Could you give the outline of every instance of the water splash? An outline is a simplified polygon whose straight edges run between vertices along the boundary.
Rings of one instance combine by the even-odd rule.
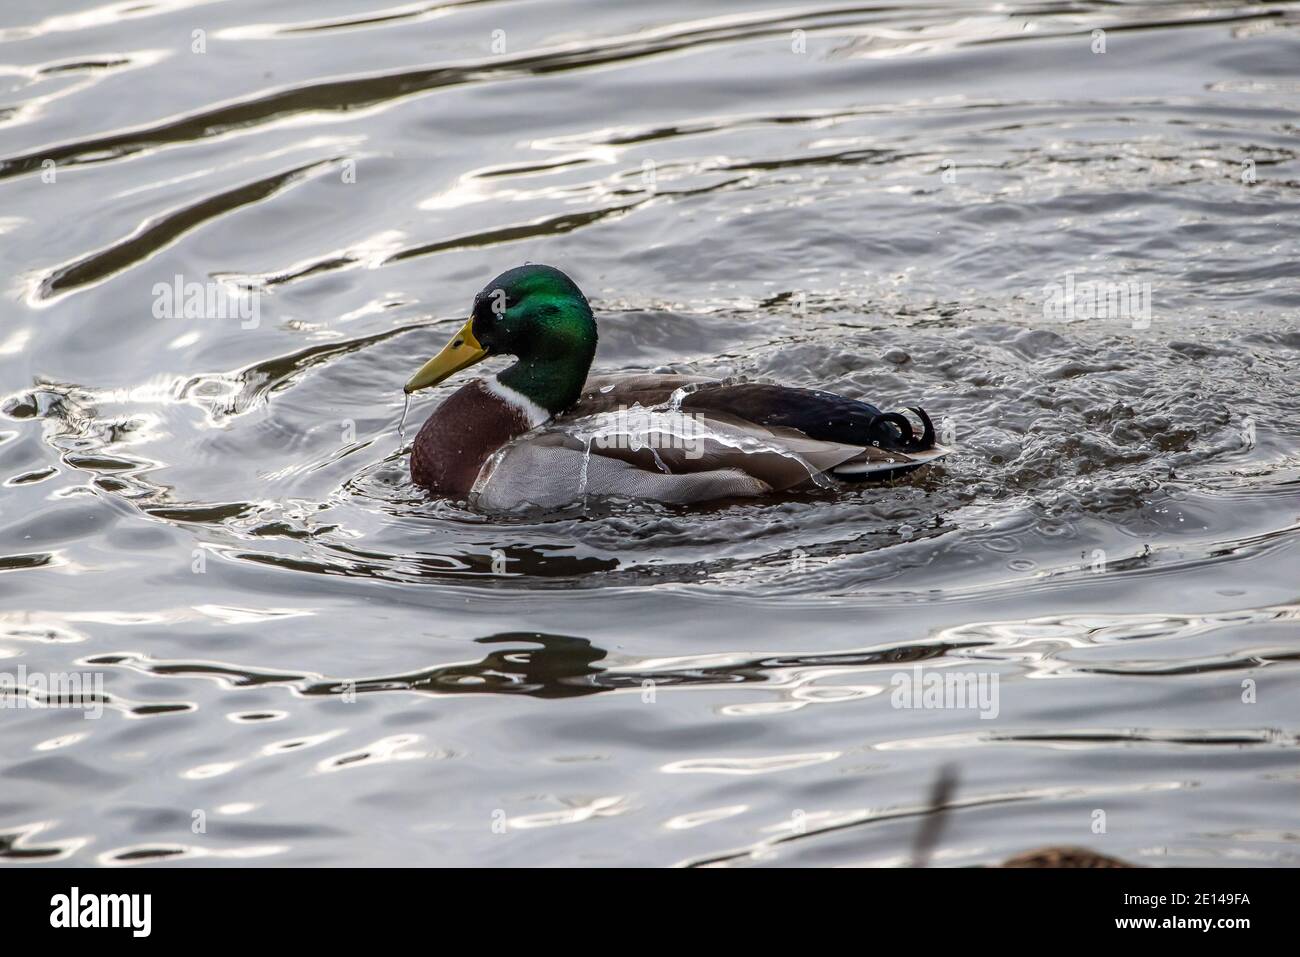
[[[399,423],[399,443],[401,447],[405,447],[405,436],[404,425],[409,412],[410,404],[410,393],[404,394],[404,402],[402,414]]]
[[[585,444],[580,493],[585,499],[588,470],[593,444],[606,448],[625,448],[634,452],[649,451],[661,473],[672,474],[675,470],[660,456],[660,450],[667,447],[689,449],[711,442],[748,455],[775,454],[797,463],[807,474],[809,479],[821,488],[834,488],[836,483],[800,454],[776,440],[766,441],[756,436],[726,430],[695,415],[681,412],[680,403],[688,391],[680,388],[664,406],[648,408],[637,405],[631,409],[597,414],[565,425],[564,431]]]
[[[589,481],[589,468],[592,452],[592,445],[596,435],[592,434],[584,437],[584,452],[580,474],[579,497],[585,512],[588,485]]]

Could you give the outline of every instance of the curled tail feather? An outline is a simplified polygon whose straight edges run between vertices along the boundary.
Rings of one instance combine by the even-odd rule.
[[[924,451],[934,448],[936,441],[936,436],[932,421],[921,407],[908,407],[908,411],[917,415],[922,424],[922,433],[918,436],[911,422],[900,412],[880,413],[871,420],[870,430],[874,432],[879,424],[888,423],[899,431],[898,445],[900,451]]]

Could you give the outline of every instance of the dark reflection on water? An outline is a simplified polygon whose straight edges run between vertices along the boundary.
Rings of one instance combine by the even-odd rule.
[[[412,691],[431,694],[523,694],[543,698],[569,697],[632,689],[650,692],[662,687],[777,681],[788,669],[841,668],[922,661],[941,656],[955,647],[946,644],[806,656],[773,656],[735,661],[727,664],[663,670],[645,669],[611,671],[596,665],[609,653],[581,638],[558,635],[518,633],[474,639],[479,644],[510,644],[516,647],[493,651],[479,662],[444,665],[401,675],[321,681],[314,676],[258,672],[219,664],[147,661],[136,656],[109,655],[85,659],[85,666],[117,665],[156,675],[219,678],[233,688],[272,684],[292,685],[301,695],[335,695],[346,697],[373,692]]]
[[[0,482],[0,674],[16,679],[0,713],[0,861],[15,864],[826,864],[994,864],[1034,847],[1067,844],[1147,865],[1296,864],[1298,437],[1297,4],[1213,2],[853,5],[520,2],[104,5],[17,0],[0,16]],[[483,515],[410,486],[405,443],[452,383],[403,412],[402,382],[458,322],[483,280],[525,260],[555,262],[578,279],[600,316],[600,371],[660,369],[783,381],[931,411],[958,454],[899,479],[693,509],[594,500],[557,514]],[[1150,317],[1052,319],[1043,309],[1052,286],[1089,279],[1149,286]],[[997,683],[997,712],[900,707],[894,691],[919,673]],[[178,279],[219,295],[224,311],[157,308]],[[939,767],[954,769],[942,828],[925,830]],[[49,680],[97,675],[103,686],[60,699]]]

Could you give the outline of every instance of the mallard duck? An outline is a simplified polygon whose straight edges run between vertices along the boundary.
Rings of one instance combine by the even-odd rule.
[[[740,383],[679,374],[588,375],[597,348],[597,323],[585,295],[567,275],[553,267],[528,263],[498,275],[475,296],[470,317],[437,356],[425,363],[405,385],[407,395],[431,387],[490,356],[509,355],[518,361],[493,377],[471,380],[438,406],[416,435],[409,459],[413,481],[436,495],[466,500],[485,510],[508,510],[523,506],[558,507],[589,496],[618,496],[669,503],[692,503],[723,498],[760,496],[809,484],[916,467],[947,453],[935,443],[934,425],[922,409],[912,409],[921,423],[919,434],[904,414],[883,412],[868,403],[825,392],[761,383]]]

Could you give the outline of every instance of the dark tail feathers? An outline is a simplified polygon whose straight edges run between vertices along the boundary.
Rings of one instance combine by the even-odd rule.
[[[898,438],[894,439],[900,451],[925,451],[933,448],[937,440],[932,421],[921,407],[908,407],[921,421],[923,428],[922,434],[918,436],[915,431],[911,422],[900,412],[881,413],[874,418],[869,431],[875,432],[879,424],[888,423],[898,429]]]

